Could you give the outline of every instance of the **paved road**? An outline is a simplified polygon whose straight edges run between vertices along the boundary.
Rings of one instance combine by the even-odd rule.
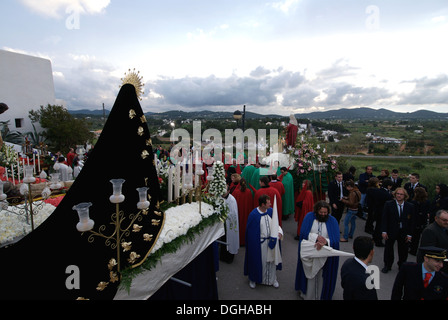
[[[343,157],[360,158],[364,158],[371,159],[369,158],[384,159],[448,159],[448,156],[416,156],[392,155],[388,156],[378,155],[351,155],[342,154],[338,155],[335,156],[338,156]]]
[[[248,279],[243,275],[243,271],[245,248],[241,247],[232,264],[220,263],[220,269],[217,273],[218,283],[218,292],[220,300],[300,300],[294,286],[298,253],[298,241],[293,239],[296,234],[297,224],[291,216],[288,220],[283,221],[284,237],[282,245],[283,270],[276,272],[280,287],[276,289],[270,286],[257,285],[256,289],[251,289],[248,284]],[[391,271],[386,274],[380,273],[380,288],[377,292],[379,300],[390,300],[393,283],[398,271],[399,270],[395,262]],[[381,271],[382,266],[384,247],[375,247],[375,254],[372,264],[378,266]],[[361,235],[369,235],[364,230],[365,221],[358,218],[356,224],[355,237]],[[343,300],[343,294],[340,282],[340,272],[338,272],[338,278],[333,300]],[[352,247],[353,239],[346,243],[341,243],[340,250],[349,252],[353,252]],[[342,256],[340,259],[339,269],[347,258]],[[409,255],[408,261],[415,261],[415,256]],[[340,226],[340,230],[343,231],[343,215]],[[396,249],[395,251],[395,257],[397,257]]]

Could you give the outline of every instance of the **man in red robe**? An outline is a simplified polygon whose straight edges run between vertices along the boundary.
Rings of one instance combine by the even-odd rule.
[[[277,189],[269,185],[270,180],[267,176],[263,176],[261,177],[260,178],[260,189],[255,191],[253,204],[253,209],[257,207],[258,207],[258,200],[261,195],[265,194],[269,196],[272,202],[274,202],[274,197],[277,197],[277,205],[279,224],[281,227],[282,223],[282,199],[280,194],[277,190]]]
[[[273,174],[272,176],[271,174],[271,181],[269,182],[269,186],[274,187],[279,193],[282,198],[285,193],[285,188],[283,184],[280,180],[277,179],[277,174]]]
[[[238,211],[239,224],[240,246],[245,246],[245,234],[247,222],[249,215],[253,209],[253,196],[251,190],[247,186],[245,179],[241,179],[236,187],[233,191],[232,194],[237,201]]]

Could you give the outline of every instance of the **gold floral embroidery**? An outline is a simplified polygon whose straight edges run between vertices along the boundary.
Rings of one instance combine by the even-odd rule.
[[[146,123],[147,123],[147,119],[146,119],[145,115],[144,115],[140,117],[140,119],[143,124]]]
[[[142,226],[137,225],[139,224],[134,224],[133,227],[133,232],[134,232],[136,233],[141,231],[142,227]]]
[[[97,287],[96,290],[99,291],[103,291],[108,285],[108,283],[106,282],[100,282]]]
[[[79,297],[75,300],[80,301],[86,301],[91,300],[83,297]]]
[[[148,139],[146,142],[147,147],[148,146],[152,146],[152,139]]]
[[[121,245],[123,249],[123,252],[130,251],[132,247],[132,242],[122,242]]]
[[[137,259],[140,258],[140,255],[135,252],[131,252],[130,257],[128,260],[129,263],[134,264]]]
[[[112,270],[116,265],[117,267],[117,261],[113,258],[109,261],[108,268],[110,270]]]
[[[119,281],[119,278],[117,273],[112,271],[110,273],[110,281],[111,283],[115,283],[115,282]]]
[[[138,130],[138,134],[139,136],[143,136],[144,135],[144,131],[143,127],[139,127]]]
[[[152,241],[153,237],[153,235],[151,235],[146,233],[146,234],[143,235],[144,241],[148,242]]]
[[[144,161],[147,157],[149,157],[150,154],[149,153],[147,150],[145,150],[143,151],[141,156]]]
[[[162,216],[162,213],[158,211],[154,211],[155,214],[159,216]]]
[[[154,219],[152,219],[152,225],[155,226],[159,226],[160,224],[160,220]]]
[[[131,109],[129,112],[129,117],[130,119],[134,119],[136,117],[136,113],[135,110]]]

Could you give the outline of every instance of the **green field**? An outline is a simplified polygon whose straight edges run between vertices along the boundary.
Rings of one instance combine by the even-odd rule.
[[[364,172],[367,165],[372,165],[373,169],[373,174],[376,176],[380,175],[382,169],[387,169],[391,171],[398,168],[400,176],[404,179],[404,183],[408,182],[408,175],[412,173],[419,173],[420,177],[420,182],[428,188],[429,199],[433,199],[435,195],[435,184],[442,183],[448,184],[448,160],[444,159],[414,158],[415,157],[403,158],[386,157],[370,158],[363,158],[344,156],[339,158],[340,167],[343,172],[346,172],[350,166],[354,166],[357,169],[356,174],[357,177]]]

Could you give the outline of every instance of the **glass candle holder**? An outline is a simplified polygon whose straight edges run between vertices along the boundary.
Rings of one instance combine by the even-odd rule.
[[[84,155],[86,152],[86,151],[83,145],[77,145],[76,154],[77,152],[78,158],[79,160],[83,160],[84,159]]]
[[[213,181],[214,179],[213,175],[214,173],[214,168],[212,167],[208,167],[207,170],[208,170],[207,181]]]
[[[81,203],[73,207],[73,210],[77,210],[79,218],[79,222],[76,227],[79,232],[84,232],[92,230],[94,225],[94,221],[89,217],[89,209],[92,205],[92,203],[88,202],[90,203]]]
[[[122,193],[122,189],[123,183],[126,181],[123,179],[113,179],[109,181],[112,183],[113,187],[113,193],[111,197],[109,199],[111,203],[116,203],[114,204],[121,203],[124,201],[125,197]]]
[[[33,183],[37,180],[36,179],[33,175],[34,167],[29,165],[24,167],[25,176],[23,180],[24,183]]]
[[[56,190],[61,188],[63,186],[59,183],[59,179],[60,173],[53,173],[49,176],[51,176],[51,182],[50,187],[52,190]]]
[[[4,184],[0,179],[0,201],[4,201],[7,197],[6,193],[5,195],[4,192]]]
[[[150,203],[147,199],[147,191],[150,189],[146,187],[141,187],[143,188],[138,188],[136,189],[139,194],[139,201],[137,204],[137,208],[141,210],[149,208]]]

